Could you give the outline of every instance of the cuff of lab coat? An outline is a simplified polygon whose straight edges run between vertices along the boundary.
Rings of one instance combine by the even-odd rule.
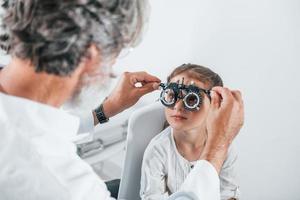
[[[180,191],[193,194],[194,195],[200,200],[220,200],[220,182],[218,174],[216,170],[213,166],[212,164],[205,160],[201,160],[196,163],[196,164],[187,177],[181,187]]]
[[[92,133],[94,130],[94,121],[93,114],[89,112],[85,115],[78,118],[80,118],[80,126],[79,124],[78,134],[88,133]]]

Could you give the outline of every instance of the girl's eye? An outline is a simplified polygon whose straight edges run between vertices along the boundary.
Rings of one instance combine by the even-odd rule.
[[[175,95],[173,91],[174,90],[168,89],[165,91],[165,97],[164,97],[166,102],[173,102],[175,97]]]
[[[185,102],[188,107],[192,108],[196,106],[198,106],[198,105],[200,101],[200,97],[198,96],[194,93],[191,93],[187,95],[185,99]]]
[[[188,105],[192,106],[196,104],[197,102],[197,97],[194,95],[190,95],[187,99],[187,101]]]

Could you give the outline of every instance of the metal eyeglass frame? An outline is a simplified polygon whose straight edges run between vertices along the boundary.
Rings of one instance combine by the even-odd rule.
[[[203,97],[201,96],[201,92],[205,93],[209,98],[211,101],[211,95],[210,97],[211,90],[207,90],[196,86],[193,83],[189,85],[184,85],[182,80],[182,83],[173,83],[175,82],[167,83],[161,83],[160,85],[160,89],[161,87],[162,91],[160,95],[160,100],[163,105],[167,107],[174,107],[176,103],[179,99],[182,99],[184,104],[185,109],[191,111],[197,111],[201,108],[200,107],[203,102]],[[171,102],[166,102],[164,97],[168,89],[172,90],[174,93],[174,100]],[[196,103],[194,105],[190,106],[187,102],[188,97],[192,96],[190,95],[194,95],[197,99]],[[185,90],[187,94],[183,96],[179,94],[182,94],[181,90]]]

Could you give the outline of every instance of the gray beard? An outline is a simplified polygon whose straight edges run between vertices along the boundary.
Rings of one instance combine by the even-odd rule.
[[[78,88],[74,93],[72,97],[66,102],[63,104],[62,108],[72,114],[79,116],[81,116],[89,112],[90,112],[98,106],[99,106],[102,101],[108,96],[110,92],[113,88],[112,87],[114,81],[109,75],[110,67],[105,67],[105,69],[106,73],[103,72],[103,74],[98,76],[99,77],[94,77],[90,80],[91,78],[87,76],[83,77],[81,82],[77,88]],[[90,82],[87,84],[82,82]]]

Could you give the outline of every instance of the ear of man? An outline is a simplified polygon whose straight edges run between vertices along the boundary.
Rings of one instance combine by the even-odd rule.
[[[91,44],[87,49],[87,51],[85,55],[82,59],[79,68],[80,66],[84,68],[83,71],[85,73],[91,74],[93,72],[97,71],[97,68],[98,70],[100,66],[101,68],[100,62],[101,64],[101,54],[99,48],[97,48],[95,44]]]

